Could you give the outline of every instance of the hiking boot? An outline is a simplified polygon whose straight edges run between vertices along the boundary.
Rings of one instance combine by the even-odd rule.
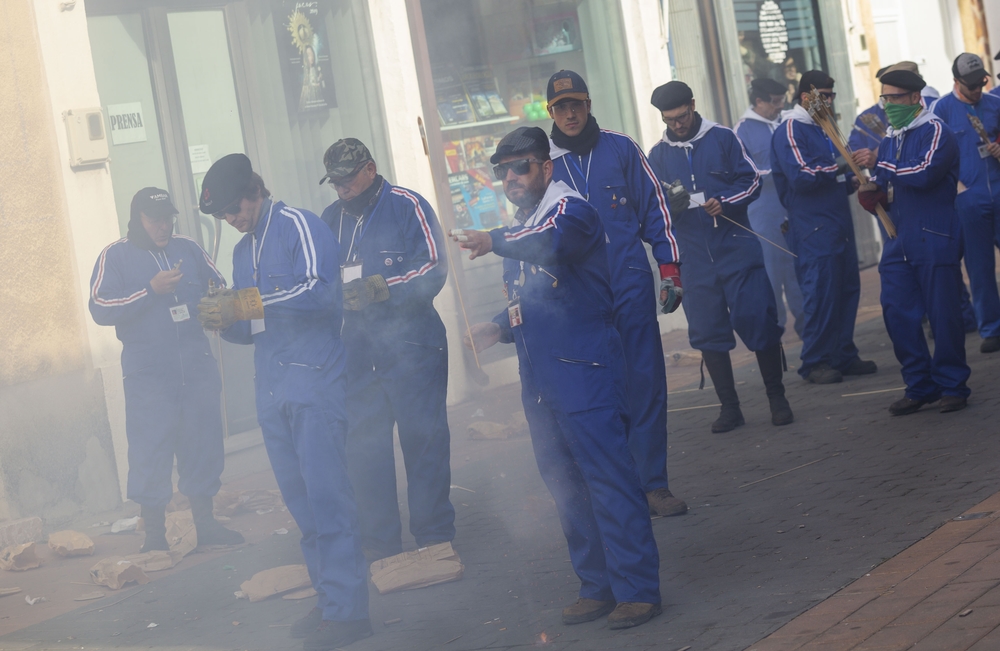
[[[991,353],[1000,351],[1000,337],[995,336],[993,337],[988,337],[983,339],[980,348],[981,353]]]
[[[721,404],[720,417],[711,425],[711,432],[716,433],[721,433],[729,431],[745,423],[743,416],[739,407],[739,399],[735,387],[735,382],[729,352],[709,351],[702,351],[703,360],[711,378]]]
[[[363,620],[341,621],[322,620],[317,628],[308,634],[303,645],[304,651],[327,651],[346,646],[354,642],[374,635],[369,618]]]
[[[227,546],[243,544],[246,540],[239,532],[228,529],[213,518],[213,501],[211,496],[189,496],[197,537],[198,546],[226,545]]]
[[[745,420],[738,405],[735,406],[723,404],[720,410],[719,418],[712,423],[711,430],[714,433],[722,433],[730,431],[745,424]]]
[[[562,610],[562,622],[566,625],[573,625],[593,621],[610,613],[615,609],[616,601],[603,601],[584,598],[580,598],[573,604]]]
[[[808,382],[822,385],[842,382],[843,378],[842,373],[824,363],[813,367],[809,372],[806,378]]]
[[[871,360],[862,360],[856,356],[845,368],[839,372],[844,376],[852,376],[874,374],[877,372],[877,364]]]
[[[156,550],[169,551],[169,545],[165,535],[166,531],[165,520],[165,506],[155,507],[144,505],[141,508],[141,516],[143,520],[145,532],[145,539],[139,553],[144,553]]]
[[[785,395],[785,389],[783,385],[782,377],[784,370],[783,355],[780,343],[764,350],[755,352],[769,402],[772,419],[772,425],[781,426],[794,422],[794,416]]]
[[[941,398],[940,407],[940,413],[947,413],[962,410],[967,406],[967,398],[956,396],[945,396]]]
[[[617,605],[608,617],[608,624],[610,629],[624,629],[640,625],[648,621],[662,612],[661,604],[656,604],[636,602],[625,602]]]
[[[922,406],[936,401],[938,399],[921,399],[917,400],[905,397],[896,401],[890,405],[889,409],[890,415],[897,416],[908,415],[917,412]]]
[[[686,513],[688,508],[684,501],[672,495],[671,491],[667,488],[659,488],[646,493],[650,515],[666,517],[680,515]]]
[[[322,622],[322,609],[315,607],[303,617],[291,625],[290,632],[292,638],[305,638],[319,627]]]

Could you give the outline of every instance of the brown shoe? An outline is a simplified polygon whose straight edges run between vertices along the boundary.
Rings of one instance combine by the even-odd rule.
[[[645,623],[662,612],[661,604],[656,604],[636,602],[627,602],[623,603],[619,603],[608,617],[608,624],[610,629],[624,629],[640,625]]]
[[[959,396],[945,396],[941,398],[940,405],[940,413],[946,413],[958,411],[964,409],[967,405],[967,399]]]
[[[680,515],[688,512],[688,507],[684,501],[672,495],[671,491],[667,488],[660,488],[646,493],[650,515],[663,517]]]
[[[612,612],[615,608],[616,603],[613,601],[604,601],[582,598],[580,598],[573,604],[564,609],[562,613],[562,618],[563,624],[568,625],[578,624],[593,621]]]

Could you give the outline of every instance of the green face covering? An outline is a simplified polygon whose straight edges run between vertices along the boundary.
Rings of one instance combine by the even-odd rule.
[[[892,104],[886,104],[885,109],[888,120],[894,129],[901,129],[909,125],[921,111],[923,107],[919,104],[910,105]]]

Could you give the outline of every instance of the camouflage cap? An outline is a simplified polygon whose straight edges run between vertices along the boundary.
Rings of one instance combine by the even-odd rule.
[[[327,173],[320,181],[321,185],[331,179],[339,179],[349,176],[366,163],[373,160],[370,151],[361,141],[355,138],[344,138],[331,145],[324,154],[324,163]]]

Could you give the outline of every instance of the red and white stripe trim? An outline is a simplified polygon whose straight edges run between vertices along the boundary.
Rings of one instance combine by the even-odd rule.
[[[838,169],[836,164],[829,166],[819,166],[812,168],[808,166],[803,158],[795,140],[793,132],[793,124],[795,120],[790,119],[785,122],[787,126],[786,129],[789,142],[797,162],[803,171],[814,176],[818,172],[834,172]]]
[[[390,192],[395,195],[405,197],[412,203],[424,235],[426,244],[429,254],[430,260],[418,269],[410,271],[402,275],[386,278],[386,285],[391,286],[407,282],[414,278],[425,274],[439,264],[439,254],[428,219],[417,196],[411,192],[401,187],[392,187]]]
[[[935,130],[930,147],[922,162],[914,166],[896,168],[894,172],[898,175],[905,175],[918,173],[924,170],[930,166],[935,152],[936,152],[940,143],[940,138],[942,131],[941,123],[937,120],[931,120],[930,122],[934,127]]]
[[[146,296],[148,292],[145,288],[126,297],[110,299],[100,298],[99,293],[104,278],[107,252],[116,245],[127,242],[127,238],[123,238],[105,247],[99,258],[98,272],[91,289],[91,297],[95,304],[105,307],[120,307],[137,301]]]

